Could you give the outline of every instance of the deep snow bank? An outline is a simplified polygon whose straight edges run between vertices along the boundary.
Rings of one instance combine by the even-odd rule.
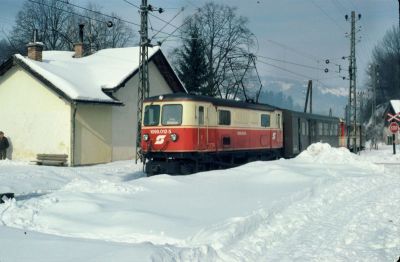
[[[332,163],[341,164],[353,162],[360,161],[357,155],[351,153],[348,149],[343,147],[337,148],[332,147],[328,144],[319,142],[317,143],[311,144],[308,148],[297,156],[297,160],[316,163]]]
[[[28,242],[23,251],[35,248],[36,237],[31,239],[20,235],[20,230],[2,230],[11,227],[59,236],[40,235],[46,243],[56,241],[59,247],[65,246],[88,245],[91,250],[100,249],[103,244],[91,241],[110,241],[110,254],[115,250],[116,254],[127,245],[138,251],[136,261],[258,261],[393,261],[399,255],[400,209],[400,174],[384,174],[383,168],[371,163],[379,161],[379,153],[370,158],[356,156],[345,149],[331,148],[328,144],[318,143],[311,146],[295,159],[263,162],[259,161],[228,170],[216,170],[188,176],[171,176],[163,175],[146,178],[142,177],[141,167],[128,161],[85,168],[48,168],[5,162],[0,168],[0,188],[12,188],[19,192],[41,191],[45,193],[9,201],[0,207],[0,244],[0,261],[19,261],[26,253],[11,253],[11,244],[2,232],[16,240],[23,239]],[[59,261],[71,261],[71,257],[86,258],[83,249],[72,250]],[[114,261],[125,261],[121,256],[116,256]],[[36,257],[42,258],[39,252]]]

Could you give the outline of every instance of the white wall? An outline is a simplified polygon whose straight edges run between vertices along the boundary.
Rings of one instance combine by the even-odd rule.
[[[119,90],[114,94],[117,99],[124,103],[124,107],[113,106],[112,121],[113,129],[112,134],[113,152],[112,161],[134,159],[136,154],[136,141],[137,125],[136,121],[137,109],[138,75],[136,74],[133,78],[128,81],[126,85]],[[150,96],[172,93],[171,89],[153,62],[149,62],[150,88]]]
[[[111,145],[112,141],[111,116],[112,106],[108,105],[92,104],[78,104],[75,119],[75,146],[74,165],[83,165],[112,162],[112,147]]]
[[[59,97],[40,82],[18,66],[14,66],[4,75],[0,77],[0,130],[4,131],[13,146],[9,151],[9,157],[18,160],[36,160],[36,154],[42,153],[51,154],[70,154],[70,137],[71,125],[70,121],[71,113],[70,104]]]

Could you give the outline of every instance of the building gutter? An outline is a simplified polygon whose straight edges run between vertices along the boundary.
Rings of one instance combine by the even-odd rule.
[[[75,164],[75,137],[76,121],[77,103],[73,102],[72,104],[71,102],[71,139],[70,144],[71,142],[70,149],[70,166],[74,166]]]

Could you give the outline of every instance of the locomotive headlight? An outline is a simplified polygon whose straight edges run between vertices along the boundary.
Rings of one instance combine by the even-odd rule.
[[[174,133],[172,133],[171,132],[170,137],[173,142],[176,142],[178,138],[178,135]]]
[[[143,139],[144,141],[148,141],[149,139],[149,135],[147,134],[143,134]]]

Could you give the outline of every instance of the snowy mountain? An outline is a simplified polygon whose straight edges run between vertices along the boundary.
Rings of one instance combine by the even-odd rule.
[[[279,78],[263,77],[263,92],[260,96],[260,102],[269,103],[286,108],[290,105],[290,101],[287,100],[292,100],[293,108],[288,108],[303,112],[307,88],[307,83],[289,79]],[[348,90],[344,87],[331,88],[323,86],[318,82],[313,84],[313,113],[325,115],[329,114],[330,107],[334,116],[343,117],[344,115],[344,109],[347,103],[348,95]],[[269,92],[273,92],[275,96],[271,98],[268,95]],[[283,101],[279,101],[279,97],[283,97]],[[290,99],[284,97],[292,97]],[[282,95],[278,94],[282,92]]]

